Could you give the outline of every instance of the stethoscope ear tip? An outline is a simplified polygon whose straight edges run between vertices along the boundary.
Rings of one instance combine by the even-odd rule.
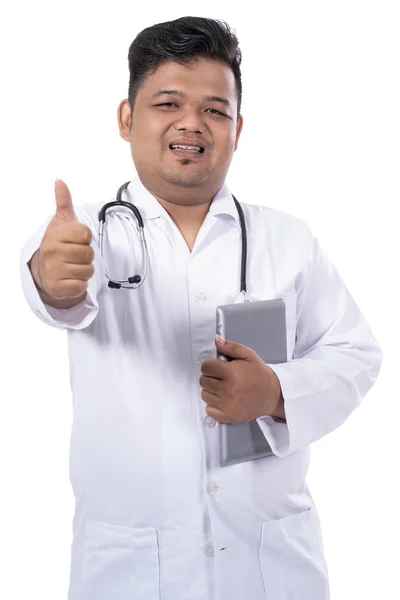
[[[140,275],[136,275],[128,278],[128,282],[131,284],[136,284],[140,283],[142,279]],[[114,289],[119,289],[121,288],[121,284],[110,280],[108,282],[108,287]]]

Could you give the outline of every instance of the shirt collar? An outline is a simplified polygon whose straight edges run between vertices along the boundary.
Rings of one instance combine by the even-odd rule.
[[[133,203],[139,210],[143,219],[154,219],[168,214],[162,205],[143,184],[138,176],[131,181],[127,187],[126,192],[122,195],[122,199]],[[222,215],[229,215],[240,229],[240,221],[237,209],[232,195],[227,184],[225,182],[211,202],[208,213],[216,218]]]

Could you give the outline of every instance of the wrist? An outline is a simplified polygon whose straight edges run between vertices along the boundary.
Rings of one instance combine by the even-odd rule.
[[[281,389],[280,390],[280,394],[278,400],[274,409],[271,415],[271,416],[276,417],[285,421],[286,421],[286,417],[284,405],[284,400]]]
[[[274,371],[269,367],[268,367],[271,380],[271,393],[269,398],[268,407],[268,411],[266,414],[275,418],[277,418],[286,422],[286,416],[285,412],[284,399],[279,379]],[[271,396],[274,399],[271,403]]]

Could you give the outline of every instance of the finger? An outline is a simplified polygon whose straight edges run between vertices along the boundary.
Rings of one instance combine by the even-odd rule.
[[[222,342],[224,338],[220,338],[220,336],[215,336],[215,342],[216,346],[219,353],[224,355],[233,359],[254,359],[254,351],[249,347],[245,345],[239,343],[232,340],[226,340]]]
[[[93,235],[91,229],[83,223],[70,221],[66,227],[59,228],[57,232],[57,237],[58,241],[67,243],[67,244],[90,245],[93,239]]]
[[[88,287],[87,281],[75,279],[66,279],[59,282],[58,285],[57,295],[51,294],[55,299],[76,298],[80,297],[87,291]]]
[[[60,278],[60,281],[69,280],[78,280],[87,281],[94,275],[95,269],[94,264],[86,265],[79,265],[66,263],[63,267],[63,274],[64,276]]]
[[[218,396],[206,390],[202,390],[201,393],[201,397],[203,401],[207,403],[207,405],[214,407],[218,407],[218,406],[220,399]]]
[[[78,220],[74,211],[70,192],[66,184],[61,180],[57,179],[55,183],[56,214],[56,216],[64,220],[69,221],[78,221]]]
[[[208,359],[202,363],[201,367],[201,371],[204,375],[218,379],[225,379],[229,376],[231,366],[230,363],[219,359]]]
[[[225,416],[223,411],[215,407],[208,405],[207,405],[205,410],[207,415],[214,419],[216,421],[220,423],[224,423],[228,422]]]
[[[222,406],[222,408],[217,406],[213,406],[212,404],[206,404],[205,411],[208,416],[212,418],[219,423],[229,423],[231,424],[244,422],[240,420],[240,417],[234,416],[230,410]]]
[[[64,244],[63,251],[64,262],[68,263],[82,265],[87,265],[91,264],[94,260],[94,249],[89,245],[85,245],[72,243]]]
[[[218,394],[221,388],[221,384],[222,380],[220,379],[215,378],[206,376],[205,375],[201,375],[199,381],[201,388],[212,393],[217,394]]]

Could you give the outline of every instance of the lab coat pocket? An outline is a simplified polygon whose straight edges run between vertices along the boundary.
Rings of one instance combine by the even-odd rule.
[[[159,581],[159,558],[157,532],[154,528],[138,528],[115,525],[96,521],[87,521],[85,529],[85,546],[82,585],[82,600],[156,600],[160,600]]]
[[[330,600],[327,567],[317,528],[315,509],[313,507],[306,511],[280,519],[262,523],[261,538],[259,549],[259,561],[267,600],[282,600],[286,599],[295,600]]]

